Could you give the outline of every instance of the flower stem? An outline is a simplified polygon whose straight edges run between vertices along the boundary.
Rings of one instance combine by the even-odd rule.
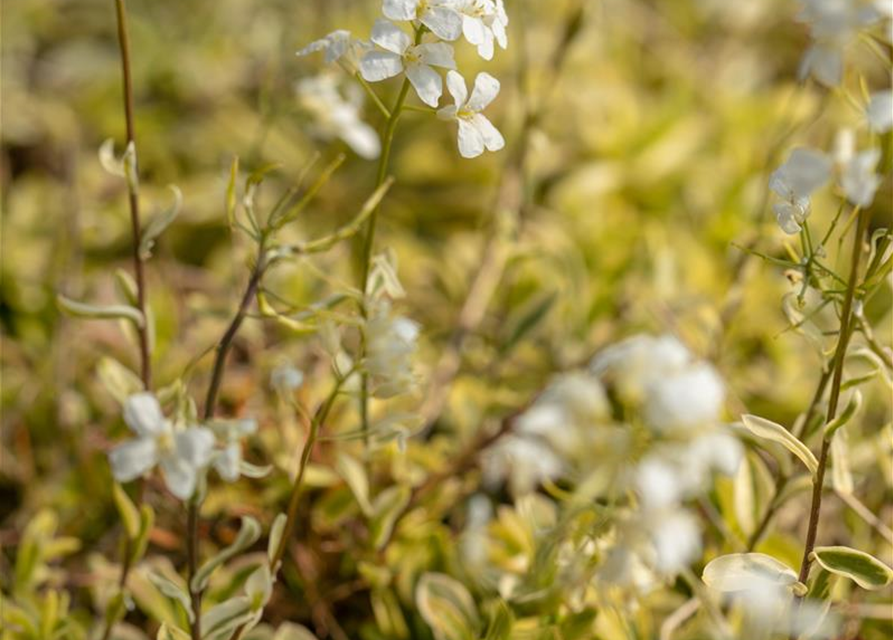
[[[127,179],[132,236],[132,257],[136,283],[137,306],[145,321],[137,330],[140,358],[140,376],[144,389],[148,392],[152,387],[152,375],[148,317],[146,311],[146,281],[143,261],[140,256],[140,239],[142,234],[137,186]],[[130,45],[125,0],[114,0],[122,74],[122,87],[127,145],[135,145],[135,120],[134,116]],[[122,554],[122,560],[118,583],[118,591],[124,591],[132,564],[132,540],[125,536]],[[101,636],[102,640],[109,639],[115,620],[108,620]],[[142,486],[141,480],[137,486],[137,502],[141,500]],[[138,163],[133,170],[138,173]]]
[[[193,578],[197,572],[198,564],[198,542],[199,506],[197,498],[193,496],[189,501],[187,509],[187,581],[193,617],[190,627],[192,640],[201,640],[201,608],[202,594],[201,590],[194,590],[192,584]]]
[[[834,420],[838,408],[842,383],[844,362],[850,338],[854,329],[853,306],[857,286],[865,234],[868,224],[868,216],[863,212],[858,212],[858,221],[851,258],[851,268],[840,320],[841,324],[833,362],[833,370],[827,415],[825,420],[826,424]],[[828,460],[831,439],[823,436],[816,475],[814,481],[806,540],[798,578],[801,583],[805,583],[808,578],[812,560],[811,555],[815,546],[821,509],[824,478]]]

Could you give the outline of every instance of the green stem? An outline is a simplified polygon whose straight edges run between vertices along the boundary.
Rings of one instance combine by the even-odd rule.
[[[853,304],[857,287],[859,267],[863,250],[864,238],[869,218],[866,214],[859,212],[852,253],[849,280],[842,310],[840,331],[833,362],[833,373],[826,424],[834,420],[838,408],[842,384],[844,363],[849,341],[854,329],[853,314]],[[830,449],[831,438],[823,438],[819,458],[819,464],[814,481],[807,534],[798,580],[805,584],[808,578],[812,560],[811,555],[815,545],[821,511],[824,478]]]

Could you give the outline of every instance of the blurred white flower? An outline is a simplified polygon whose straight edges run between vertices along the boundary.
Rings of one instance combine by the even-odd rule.
[[[365,364],[366,370],[371,376],[373,394],[380,398],[389,398],[409,392],[414,387],[416,380],[413,370],[413,358],[420,327],[410,319],[392,314],[390,303],[386,300],[375,300],[370,306],[370,313],[365,325],[366,355]]]
[[[462,31],[467,41],[477,47],[478,55],[487,60],[491,60],[494,53],[494,42],[499,44],[502,49],[507,49],[507,37],[506,28],[508,24],[508,17],[505,10],[503,0],[455,0],[455,10],[461,15],[462,23]]]
[[[214,434],[207,428],[195,426],[177,431],[164,416],[157,399],[151,393],[139,393],[128,397],[124,409],[124,420],[137,437],[117,446],[108,453],[114,478],[120,482],[127,482],[142,476],[159,464],[167,486],[176,497],[186,501],[194,493],[199,472],[206,467],[211,458],[214,441]]]
[[[370,51],[362,59],[360,65],[361,76],[372,83],[396,76],[405,71],[406,75],[422,101],[432,107],[436,107],[443,90],[442,78],[431,66],[435,66],[455,70],[454,54],[451,46],[443,42],[415,44],[410,36],[390,22],[379,19],[374,25],[371,38],[374,43],[383,49]]]
[[[418,21],[426,27],[439,38],[450,41],[458,39],[462,32],[462,20],[453,5],[453,0],[384,0],[382,10],[385,17],[395,21]]]
[[[810,195],[830,180],[834,163],[821,152],[804,148],[799,148],[792,151],[787,161],[770,175],[769,188],[782,198],[784,202],[776,203],[773,208],[780,226],[787,234],[795,234],[799,232],[802,224],[810,212]]]
[[[684,509],[672,508],[664,511],[648,512],[644,524],[649,531],[654,550],[654,569],[664,576],[675,576],[686,568],[700,556],[702,547],[700,526],[694,516]]]
[[[478,74],[470,97],[469,97],[465,80],[457,71],[448,71],[447,76],[447,86],[455,104],[441,108],[437,113],[438,117],[444,120],[455,120],[458,124],[458,147],[461,155],[466,158],[472,158],[481,155],[484,150],[497,151],[503,148],[505,144],[503,136],[481,111],[489,105],[499,93],[500,83],[496,78],[484,72]]]
[[[878,21],[882,16],[875,7],[870,4],[853,0],[803,0],[803,5],[798,17],[799,21],[808,25],[814,42],[804,56],[800,68],[801,79],[810,75],[823,84],[830,87],[839,85],[843,76],[843,60],[845,48],[856,36],[860,30]]]
[[[718,422],[725,397],[725,390],[722,380],[713,368],[705,363],[698,363],[671,375],[654,380],[649,386],[644,412],[645,421],[653,430],[664,433],[713,426]]]
[[[380,153],[380,140],[375,130],[361,119],[361,109],[363,97],[358,87],[351,85],[347,88],[346,97],[341,93],[337,79],[330,75],[321,75],[300,80],[296,87],[297,94],[301,107],[310,114],[313,120],[312,133],[324,139],[340,138],[356,153],[367,160],[377,158]]]
[[[492,485],[504,480],[508,480],[510,490],[514,496],[522,496],[530,493],[545,480],[554,480],[563,473],[565,466],[564,461],[544,442],[537,439],[514,436],[508,436],[503,438],[485,454],[485,462],[483,467],[485,482]]]
[[[594,357],[590,364],[591,373],[613,384],[620,398],[625,402],[633,404],[641,402],[651,381],[684,367],[691,359],[691,355],[685,346],[674,337],[668,335],[657,337],[646,335],[636,335],[604,349]]]
[[[218,473],[225,481],[232,482],[239,478],[242,464],[242,440],[247,436],[257,432],[257,422],[252,419],[217,421],[212,425],[218,435],[223,447],[214,453],[212,459],[213,466]]]
[[[372,48],[371,43],[365,41],[352,38],[350,32],[345,30],[336,30],[323,38],[315,41],[297,52],[296,55],[300,57],[306,56],[316,52],[324,51],[324,59],[326,63],[338,62],[351,73],[356,73],[359,68],[359,63],[362,56]]]
[[[302,386],[304,381],[304,373],[290,364],[284,364],[276,367],[271,373],[270,378],[270,385],[280,394],[287,395]]]
[[[873,93],[868,102],[865,115],[870,129],[876,133],[885,133],[893,128],[893,90],[886,90]]]
[[[859,152],[855,152],[855,139],[852,130],[843,130],[838,135],[835,142],[835,160],[837,164],[840,177],[840,183],[846,197],[852,204],[863,208],[867,207],[873,202],[876,191],[881,182],[880,176],[876,175],[875,169],[881,157],[880,149],[874,148]]]

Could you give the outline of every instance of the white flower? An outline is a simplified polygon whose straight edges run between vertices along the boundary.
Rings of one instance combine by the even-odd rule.
[[[893,91],[887,90],[873,93],[870,97],[866,110],[865,116],[870,129],[876,133],[881,134],[893,129]]]
[[[877,10],[870,5],[852,0],[804,0],[798,20],[809,25],[814,42],[803,58],[800,68],[801,79],[811,75],[824,85],[831,87],[839,85],[843,75],[843,59],[845,47],[855,38],[859,30],[874,23],[881,17]]]
[[[376,50],[368,52],[360,62],[361,77],[370,82],[375,82],[396,76],[405,71],[406,75],[422,101],[432,107],[436,107],[443,90],[442,78],[431,66],[436,66],[449,69],[455,69],[454,53],[451,46],[445,43],[424,43],[415,45],[409,35],[388,21],[379,19],[374,25],[371,38],[383,51]]]
[[[129,397],[124,407],[124,420],[137,437],[115,447],[109,454],[113,475],[120,482],[128,482],[143,475],[159,464],[169,490],[180,499],[185,500],[191,497],[195,490],[198,474],[210,461],[214,440],[212,432],[208,428],[194,426],[181,430],[175,430],[170,422],[164,417],[157,399],[150,393],[139,393]]]
[[[854,205],[864,208],[869,206],[873,202],[876,191],[881,181],[875,170],[881,156],[880,149],[875,148],[856,153],[855,148],[855,139],[852,130],[844,129],[837,136],[835,142],[835,160],[837,164],[841,186],[847,199]]]
[[[669,335],[658,337],[647,335],[636,335],[604,349],[595,356],[590,364],[590,371],[601,379],[611,382],[623,401],[629,403],[638,403],[644,399],[647,388],[651,381],[683,368],[691,360],[692,356],[684,345],[674,337]]]
[[[521,496],[531,493],[543,480],[554,480],[563,473],[565,465],[562,459],[552,451],[546,443],[538,439],[510,436],[503,438],[485,454],[484,474],[486,483],[491,484],[507,478],[512,495]]]
[[[462,31],[467,41],[471,44],[476,46],[479,55],[486,60],[492,59],[494,52],[494,41],[503,49],[507,49],[507,38],[506,29],[508,22],[508,17],[505,11],[503,0],[456,0],[455,8],[462,17]]]
[[[662,433],[701,428],[714,425],[718,422],[725,397],[725,390],[722,380],[713,368],[705,363],[698,363],[670,376],[655,379],[649,387],[644,412],[645,419],[649,426],[656,431]]]
[[[458,72],[449,71],[447,75],[447,87],[456,104],[441,108],[436,115],[443,120],[455,120],[458,124],[458,145],[461,156],[471,158],[481,155],[484,150],[495,151],[503,148],[505,144],[504,138],[491,122],[480,112],[490,104],[499,93],[500,85],[497,79],[486,73],[478,73],[470,98],[468,95],[465,80]]]
[[[799,232],[802,224],[810,212],[810,197],[813,192],[822,186],[831,178],[833,162],[821,152],[804,148],[799,148],[792,151],[787,161],[770,175],[769,187],[785,201],[775,204],[773,208],[780,226],[787,234],[795,234]]]
[[[324,61],[329,64],[337,62],[350,72],[355,74],[358,69],[361,57],[373,47],[369,42],[352,38],[350,32],[345,30],[336,30],[323,38],[315,41],[298,51],[296,55],[300,57],[306,56],[320,51],[324,52]]]
[[[239,478],[242,464],[242,440],[247,436],[257,432],[257,422],[252,419],[216,421],[213,425],[221,440],[224,447],[213,454],[212,463],[217,472],[225,481],[233,482]]]
[[[296,89],[300,104],[313,118],[312,132],[323,139],[339,138],[345,142],[352,150],[365,159],[376,159],[380,152],[380,140],[375,130],[361,119],[360,113],[363,97],[358,87],[350,85],[346,98],[342,96],[336,79],[328,74],[299,80]]]
[[[382,9],[385,17],[397,21],[411,21],[418,20],[440,38],[449,41],[456,40],[462,32],[462,21],[452,4],[451,0],[384,0]]]
[[[701,555],[701,532],[697,521],[688,511],[676,509],[670,509],[663,512],[649,514],[650,518],[648,523],[655,555],[653,565],[659,573],[669,576],[674,576],[686,568]]]
[[[376,397],[387,398],[406,393],[416,384],[412,364],[420,327],[414,322],[404,317],[393,315],[389,303],[385,300],[378,300],[372,305],[371,314],[365,325],[366,355],[365,366],[372,379],[373,392]]]

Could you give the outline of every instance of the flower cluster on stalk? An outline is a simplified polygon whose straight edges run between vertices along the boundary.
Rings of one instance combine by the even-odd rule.
[[[338,30],[312,43],[297,53],[301,56],[316,52],[324,52],[326,62],[335,63],[365,83],[373,83],[404,75],[422,103],[437,110],[445,88],[441,70],[447,71],[446,84],[455,104],[439,108],[437,114],[441,119],[456,122],[458,129],[458,148],[463,157],[472,158],[482,154],[484,150],[497,151],[505,146],[504,138],[481,111],[499,95],[499,81],[485,72],[477,75],[469,98],[466,79],[457,71],[453,43],[463,37],[486,60],[492,60],[496,46],[506,49],[508,17],[502,0],[384,0],[382,7],[383,18],[376,20],[368,41],[353,38],[348,31]],[[338,90],[316,91],[314,112],[323,123],[316,128],[323,136],[341,138],[363,157],[377,157],[377,147],[369,143],[366,126],[355,117],[359,105],[352,102],[348,111]],[[307,91],[315,85],[302,80],[300,92],[304,100],[308,100]],[[335,119],[325,106],[343,117]],[[403,29],[399,23],[409,23],[411,31]]]

